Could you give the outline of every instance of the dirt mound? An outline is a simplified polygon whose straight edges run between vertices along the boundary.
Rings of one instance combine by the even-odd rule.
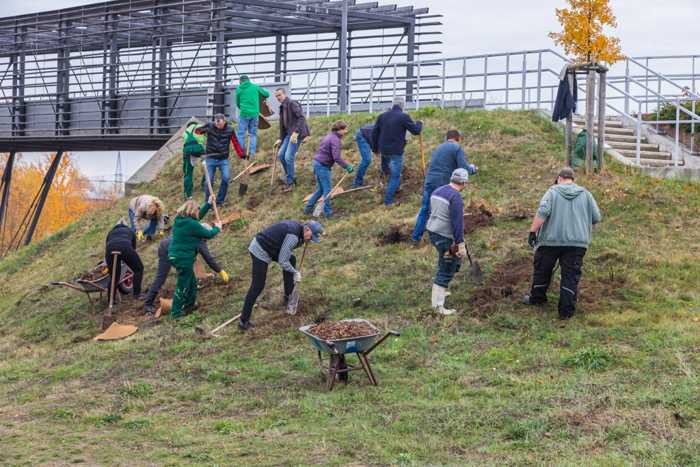
[[[494,221],[494,214],[483,205],[480,205],[476,207],[469,206],[469,211],[464,213],[464,233],[467,234],[473,232],[479,228],[491,225]]]
[[[390,226],[388,230],[381,233],[379,237],[379,245],[387,245],[400,243],[409,241],[411,234],[410,230],[408,226],[404,224],[405,225],[396,225]]]
[[[525,258],[517,258],[509,261],[499,266],[491,275],[487,283],[474,294],[471,301],[475,309],[481,313],[485,313],[494,308],[496,304],[504,299],[517,300],[519,295],[517,292],[525,292],[529,284],[531,272],[531,263],[529,259]]]

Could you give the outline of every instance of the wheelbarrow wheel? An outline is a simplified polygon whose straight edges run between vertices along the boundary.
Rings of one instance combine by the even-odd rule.
[[[133,290],[133,273],[131,269],[122,261],[120,279],[118,284],[118,288],[119,292],[125,295],[131,294]]]

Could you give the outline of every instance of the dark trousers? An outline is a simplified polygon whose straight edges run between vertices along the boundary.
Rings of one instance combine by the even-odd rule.
[[[539,246],[536,251],[534,258],[533,283],[530,294],[532,304],[541,304],[547,301],[546,294],[551,282],[553,270],[558,260],[561,268],[560,295],[558,306],[559,316],[563,318],[571,317],[575,313],[578,287],[582,272],[582,262],[587,249],[579,247],[565,247]]]
[[[145,301],[145,305],[154,305],[155,299],[166,280],[171,269],[172,265],[167,256],[159,255],[157,270],[155,278],[147,290]]]
[[[252,265],[252,282],[246,296],[243,309],[241,315],[240,322],[247,323],[250,319],[253,307],[257,299],[265,287],[267,273],[269,265],[252,254],[251,253]],[[287,271],[283,271],[284,293],[286,299],[291,294],[294,287],[294,275]],[[291,255],[290,262],[296,268],[296,257]]]
[[[140,295],[141,291],[143,275],[143,265],[137,252],[129,245],[118,243],[114,244],[108,243],[106,246],[105,259],[110,275],[115,274],[116,278],[115,284],[118,284],[121,277],[121,262],[117,261],[116,271],[112,271],[114,259],[112,255],[113,250],[120,252],[120,258],[133,272],[133,294],[136,298]],[[109,287],[111,288],[111,278]]]

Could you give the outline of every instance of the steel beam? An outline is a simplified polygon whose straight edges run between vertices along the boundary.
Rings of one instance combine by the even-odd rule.
[[[30,226],[25,238],[24,246],[25,246],[30,244],[41,216],[48,194],[54,179],[64,151],[58,151],[55,155],[49,168],[45,176],[41,187],[37,206],[32,217]]]
[[[15,162],[15,152],[13,151],[9,153],[2,177],[2,180],[0,184],[2,187],[2,194],[0,200],[0,247],[4,246],[5,225],[10,194],[14,162]]]
[[[275,37],[275,45],[274,58],[275,62],[274,67],[275,81],[281,81],[282,67],[282,35],[278,33]]]
[[[339,79],[339,104],[341,113],[346,113],[348,109],[348,48],[348,0],[342,0],[340,29],[339,34],[339,66],[340,70]]]
[[[413,63],[415,59],[415,21],[405,28],[405,34],[407,38],[407,50],[406,57],[407,55],[406,76],[407,77],[406,84],[406,102],[413,102],[413,91],[414,67]]]
[[[213,15],[211,26],[212,32],[215,36],[216,46],[216,52],[214,65],[215,69],[214,96],[213,114],[225,113],[224,97],[224,69],[226,65],[225,38],[224,31],[220,29],[222,27],[220,18],[223,13],[223,8],[226,4],[221,0],[214,0],[217,7]],[[215,27],[217,31],[213,31]]]

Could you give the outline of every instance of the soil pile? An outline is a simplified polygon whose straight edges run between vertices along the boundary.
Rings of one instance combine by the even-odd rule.
[[[388,231],[382,233],[379,238],[379,243],[382,245],[386,245],[395,244],[403,242],[407,242],[410,238],[410,234],[407,225],[394,225],[390,226]]]

